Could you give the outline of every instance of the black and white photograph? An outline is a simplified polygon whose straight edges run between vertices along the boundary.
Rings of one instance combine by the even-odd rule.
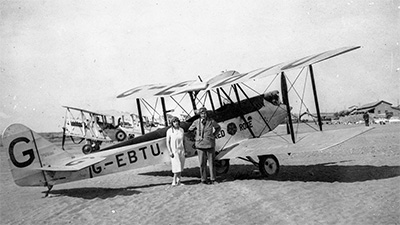
[[[231,0],[148,0],[85,1],[71,0],[0,0],[0,225],[44,224],[265,224],[400,224],[400,0],[348,0],[328,1],[306,0]]]

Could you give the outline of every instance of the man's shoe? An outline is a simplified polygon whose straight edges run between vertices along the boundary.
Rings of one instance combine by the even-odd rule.
[[[201,184],[210,184],[206,181],[201,181]]]
[[[218,184],[219,182],[215,180],[213,180],[212,179],[211,184]]]

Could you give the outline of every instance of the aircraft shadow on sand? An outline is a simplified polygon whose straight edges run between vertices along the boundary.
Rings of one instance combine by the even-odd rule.
[[[286,181],[319,182],[324,182],[331,183],[336,182],[347,183],[386,179],[400,176],[400,166],[380,166],[358,165],[334,165],[339,162],[330,162],[312,165],[299,165],[281,166],[279,175],[275,177],[266,178],[259,173],[255,171],[253,165],[231,165],[228,173],[217,177],[220,183],[229,182],[236,180],[263,180]],[[162,183],[137,186],[131,186],[123,188],[103,188],[89,187],[66,189],[58,189],[50,191],[50,197],[66,196],[87,199],[93,199],[97,198],[104,199],[112,198],[116,196],[129,196],[143,193],[136,189],[158,186],[171,185],[166,182]],[[186,185],[195,185],[199,183],[200,178],[199,171],[199,167],[187,168],[182,172],[183,182]],[[138,175],[157,176],[163,176],[172,177],[171,171],[161,171],[142,173]]]
[[[51,190],[49,193],[51,197],[66,196],[87,199],[93,199],[98,198],[103,199],[112,198],[116,196],[129,196],[139,194],[143,192],[135,189],[144,188],[167,185],[171,183],[159,183],[157,184],[152,184],[137,186],[131,186],[123,188],[107,188],[87,187],[77,188],[61,189]],[[45,193],[47,192],[42,192]]]
[[[67,189],[58,189],[49,191],[49,196],[52,197],[66,196],[85,199],[97,199],[95,198],[105,199],[112,198],[116,196],[130,196],[142,193],[143,192],[135,189],[142,188],[148,188],[158,186],[164,186],[172,184],[169,182],[167,183],[162,183],[152,184],[137,186],[131,186],[123,188],[105,188],[87,187]],[[186,179],[183,183],[186,185],[198,184],[199,182],[197,179],[193,180],[188,180]],[[171,176],[171,171],[165,171],[165,176]],[[47,191],[44,191],[41,193],[46,194]]]
[[[142,193],[141,192],[132,188],[129,187],[125,188],[103,188],[87,187],[83,187],[83,188],[61,189],[51,190],[49,193],[49,197],[55,197],[66,196],[85,199],[89,199],[88,200],[97,198],[104,199],[112,198],[116,196],[128,196],[138,194]],[[46,194],[47,191],[44,191],[43,194]]]
[[[316,182],[326,182],[330,183],[335,182],[347,183],[386,179],[400,176],[400,166],[380,166],[358,165],[335,165],[336,162],[325,163],[312,165],[281,165],[279,174],[277,176],[266,178],[257,171],[255,171],[253,165],[231,165],[228,173],[218,177],[220,182],[227,182],[237,180],[251,180],[249,179],[262,180],[289,181]],[[182,174],[183,177],[196,177],[200,180],[199,167],[193,168],[186,168]],[[159,171],[155,172],[144,173],[140,175],[165,176],[171,176],[171,171]]]

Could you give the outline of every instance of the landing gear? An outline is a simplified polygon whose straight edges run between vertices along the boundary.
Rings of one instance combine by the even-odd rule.
[[[221,160],[217,160],[215,161],[216,173],[218,175],[224,174],[228,172],[230,164],[229,161],[229,159],[225,159]]]
[[[92,145],[90,144],[85,144],[82,148],[83,155],[84,154],[88,154],[92,152],[93,150]]]
[[[272,177],[276,176],[279,172],[280,165],[278,159],[273,155],[260,155],[261,156],[258,156],[259,160],[258,162],[250,156],[246,156],[246,158],[240,157],[238,157],[238,158],[251,163],[257,167],[258,167],[261,174],[266,177]]]
[[[260,173],[264,176],[267,177],[271,177],[277,175],[280,167],[278,159],[273,155],[262,155],[264,156],[259,156],[259,161],[258,165]]]
[[[82,148],[82,152],[85,154],[89,154],[95,151],[99,151],[100,149],[101,141],[93,141],[89,140],[88,139],[87,144],[85,144]]]

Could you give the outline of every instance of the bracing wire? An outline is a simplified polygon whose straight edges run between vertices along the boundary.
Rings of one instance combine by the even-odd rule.
[[[278,77],[279,73],[277,73],[273,79],[264,91],[263,93],[265,94],[266,92],[272,84],[277,77]]]
[[[190,115],[180,104],[180,102],[178,102],[174,99],[176,98],[174,98],[171,96],[170,95],[171,98],[177,105],[174,110],[179,106],[188,116]]]
[[[296,77],[295,81],[292,83],[288,77],[287,79],[290,85],[289,91],[290,89],[291,91],[292,87],[297,96],[300,100],[301,102],[300,107],[302,108],[303,104],[307,111],[309,111],[309,110],[306,104],[305,104],[303,99],[304,99],[305,88],[306,82],[303,88],[303,97],[300,97],[300,94],[299,94],[294,86],[294,85],[297,81],[297,80],[301,74],[300,72]],[[300,118],[292,113],[291,113],[292,116],[297,119],[297,122],[299,119]],[[308,126],[316,130],[316,128],[307,123],[304,123]],[[302,72],[304,68],[305,67],[303,67]],[[306,77],[307,79],[307,76]],[[297,132],[296,133],[297,135]]]
[[[176,100],[172,97],[174,96],[170,96],[170,98],[174,100],[177,104],[174,109],[175,111],[176,109],[176,108],[180,107],[182,109],[186,112],[182,107],[180,104],[186,96],[187,94],[188,96],[188,92],[185,92],[185,93],[182,97],[178,103]]]
[[[207,93],[208,92],[204,92],[200,98],[199,99],[196,95],[197,104],[198,103],[202,104],[202,99],[205,98],[205,97]]]
[[[303,87],[303,91],[302,96],[300,100],[301,100],[302,104],[300,104],[300,107],[298,115],[300,115],[303,105],[305,105],[304,101],[303,101],[305,93],[306,87],[307,82],[306,82],[308,75],[308,73],[306,73],[304,85]],[[298,117],[297,119],[297,124],[296,129],[298,132],[299,128],[300,122]],[[308,111],[308,108],[306,106],[304,107],[307,108]],[[298,133],[297,131],[296,134]]]
[[[273,114],[269,117],[271,118],[263,118],[265,117],[261,115],[264,122],[265,123],[266,123],[260,134],[260,135],[257,136],[260,137],[263,132],[268,128],[269,129],[268,123],[269,123],[276,113],[279,108],[283,109],[282,108],[281,106],[278,106],[275,110]],[[271,130],[269,131],[273,133],[282,139],[287,142],[289,142],[288,140],[283,137],[283,136],[279,134],[274,130]],[[257,93],[258,95],[259,93],[252,88],[247,85],[243,83],[242,84],[246,87],[251,90]],[[272,80],[271,84],[273,82]]]

